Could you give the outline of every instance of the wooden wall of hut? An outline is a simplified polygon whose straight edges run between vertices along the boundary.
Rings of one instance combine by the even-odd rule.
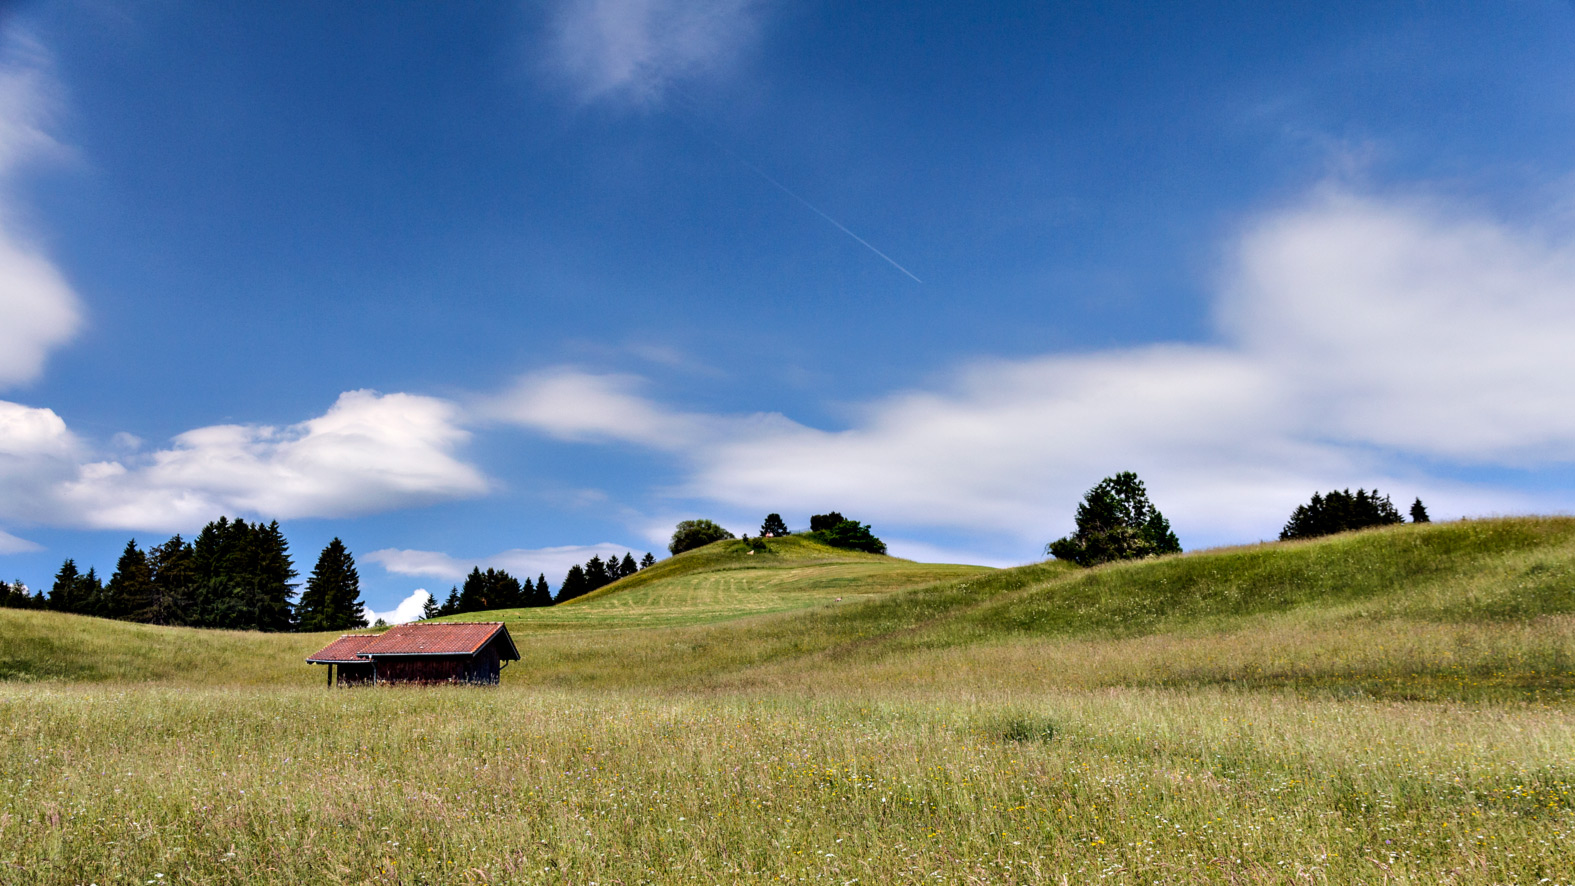
[[[500,660],[495,650],[489,647],[472,657],[423,656],[401,657],[380,657],[376,662],[377,682],[381,684],[418,683],[445,683],[452,682],[494,684],[499,682]]]

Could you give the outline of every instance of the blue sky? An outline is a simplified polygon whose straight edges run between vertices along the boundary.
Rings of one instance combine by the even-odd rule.
[[[607,550],[660,553],[675,521],[702,515],[751,534],[773,510],[796,526],[831,508],[867,522],[907,557],[1025,563],[1068,529],[1080,494],[1108,473],[1136,469],[1188,548],[1268,539],[1314,489],[1377,485],[1403,504],[1420,495],[1437,517],[1569,510],[1575,483],[1575,103],[1575,7],[1567,2],[1291,4],[790,4],[741,0],[595,0],[395,6],[80,2],[0,4],[0,573],[41,586],[66,556],[108,572],[127,537],[153,542],[223,515],[282,520],[303,575],[329,537],[342,536],[358,559],[369,605],[385,613],[421,587],[442,591],[474,563],[559,579],[567,564]]]

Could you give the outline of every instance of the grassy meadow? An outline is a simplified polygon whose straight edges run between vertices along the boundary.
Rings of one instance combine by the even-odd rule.
[[[501,612],[523,652],[498,689],[324,689],[302,658],[328,638],[151,628],[48,613],[0,611],[0,883],[1045,883],[1575,883],[1575,520],[1525,518],[1400,527],[1293,544],[1261,545],[1082,570],[1051,562],[1007,570],[916,564],[783,540],[755,555],[735,541],[688,553],[561,608]]]

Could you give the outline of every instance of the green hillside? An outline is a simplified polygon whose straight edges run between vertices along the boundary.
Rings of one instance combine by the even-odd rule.
[[[1004,570],[929,564],[831,549],[799,538],[771,540],[765,552],[732,540],[685,553],[571,603],[553,608],[469,614],[459,620],[504,619],[525,656],[504,673],[507,683],[563,686],[837,686],[851,680],[906,686],[1262,685],[1420,697],[1471,695],[1561,695],[1575,685],[1575,519],[1515,518],[1391,528],[1297,543],[1264,544],[1081,570],[1055,561]],[[299,662],[323,638],[156,628],[46,613],[3,611],[0,675],[13,679],[119,680],[225,684],[310,683],[317,673]]]
[[[708,624],[746,616],[790,611],[827,603],[864,601],[906,589],[988,572],[986,567],[919,563],[892,557],[838,549],[800,537],[761,540],[762,550],[738,540],[722,541],[672,557],[585,596],[555,607],[491,611],[484,617],[506,621],[512,633],[589,629],[666,627]],[[455,621],[476,620],[479,616],[473,613],[443,619]]]
[[[739,541],[690,552],[561,608],[467,615],[508,619],[522,654],[496,690],[327,690],[302,658],[330,635],[270,635],[148,627],[61,614],[0,611],[0,881],[51,886],[92,883],[1002,882],[1217,883],[1568,883],[1575,853],[1575,519],[1527,518],[1397,527],[1303,542],[1218,550],[1084,570],[1053,562],[1002,570],[922,564],[829,550],[792,538],[754,555]]]

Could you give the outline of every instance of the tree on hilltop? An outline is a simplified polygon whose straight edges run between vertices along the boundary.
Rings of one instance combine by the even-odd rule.
[[[683,520],[676,526],[669,545],[669,552],[674,555],[721,540],[734,538],[733,534],[711,520],[705,519]]]
[[[827,514],[813,515],[810,519],[810,532],[820,532],[829,530],[847,519],[839,512],[833,511]]]
[[[1430,523],[1430,517],[1421,499],[1417,497],[1410,508],[1411,523]]]
[[[782,537],[789,534],[789,529],[780,515],[775,512],[767,515],[761,526],[759,536],[764,537]]]
[[[639,568],[643,570],[655,564],[656,560],[651,552],[646,552],[639,564]]]
[[[811,518],[811,530],[808,534],[809,538],[834,547],[885,555],[887,548],[883,541],[874,536],[870,526],[844,517],[838,511],[823,515],[816,515]]]
[[[1332,491],[1321,495],[1315,492],[1307,504],[1298,505],[1280,533],[1280,540],[1311,538],[1348,531],[1402,523],[1403,519],[1386,494],[1382,496],[1376,488],[1370,492],[1361,488],[1354,496],[1348,489]]]
[[[1046,545],[1046,554],[1087,567],[1107,562],[1181,552],[1181,547],[1168,521],[1150,501],[1143,483],[1134,472],[1122,472],[1105,479],[1088,491],[1075,516],[1075,533]]]

